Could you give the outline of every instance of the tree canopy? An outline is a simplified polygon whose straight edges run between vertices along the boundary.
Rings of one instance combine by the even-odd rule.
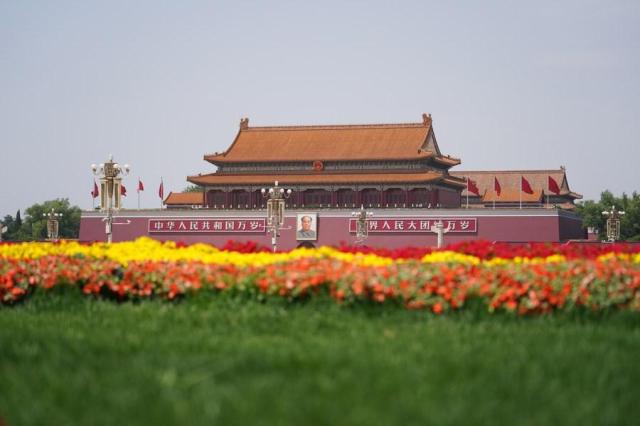
[[[183,189],[183,192],[203,192],[203,188],[199,186],[195,185],[189,185]]]
[[[78,238],[80,223],[80,208],[76,206],[71,206],[68,199],[56,199],[54,200],[46,201],[41,204],[35,204],[29,207],[25,211],[26,215],[24,219],[20,219],[20,211],[17,213],[15,218],[10,215],[5,216],[2,222],[7,228],[7,232],[2,234],[2,240],[11,241],[29,241],[47,239],[47,228],[46,224],[47,220],[44,214],[49,212],[53,209],[57,213],[61,213],[62,217],[59,220],[59,238]]]
[[[634,191],[630,197],[625,193],[620,197],[616,197],[608,190],[601,193],[600,201],[588,200],[577,204],[577,213],[583,218],[583,227],[592,227],[598,230],[600,239],[606,239],[606,219],[602,213],[602,211],[609,210],[614,207],[618,210],[623,210],[625,213],[621,220],[620,239],[630,241],[640,241],[640,194]]]

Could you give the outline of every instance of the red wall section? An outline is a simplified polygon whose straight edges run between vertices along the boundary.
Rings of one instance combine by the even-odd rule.
[[[461,199],[460,192],[456,192],[443,190],[438,190],[438,201],[443,208],[459,208],[461,205]]]
[[[465,209],[397,210],[373,210],[374,218],[408,217],[425,220],[432,220],[440,218],[475,218],[477,222],[477,231],[472,233],[450,233],[445,235],[445,244],[469,240],[480,239],[492,241],[521,242],[533,241],[540,242],[552,242],[584,238],[581,221],[576,215],[564,211],[535,209],[499,211],[486,209],[470,210]],[[123,241],[130,240],[143,236],[149,236],[155,239],[181,241],[186,243],[205,242],[221,247],[229,240],[240,241],[253,241],[270,247],[271,241],[270,236],[264,233],[221,233],[215,234],[193,233],[147,233],[149,219],[186,218],[212,219],[227,218],[265,218],[264,211],[242,212],[224,212],[205,210],[165,211],[122,211],[114,218],[113,241]],[[352,212],[326,211],[318,211],[317,237],[316,245],[336,245],[341,242],[354,243],[356,237],[348,231]],[[436,245],[436,235],[432,233],[372,233],[365,243],[370,246],[395,248],[410,245]],[[104,215],[96,212],[84,212],[81,219],[80,241],[106,241]],[[295,225],[296,217],[294,212],[287,212],[285,226],[278,241],[279,248],[287,250],[296,247],[299,243],[295,238]]]

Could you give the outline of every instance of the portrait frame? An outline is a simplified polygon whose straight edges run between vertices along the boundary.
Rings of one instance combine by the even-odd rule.
[[[296,241],[316,241],[318,234],[318,216],[316,212],[304,212],[302,213],[297,213],[296,218]],[[303,224],[303,218],[310,218],[311,221],[309,225],[307,230],[303,229],[304,225]]]

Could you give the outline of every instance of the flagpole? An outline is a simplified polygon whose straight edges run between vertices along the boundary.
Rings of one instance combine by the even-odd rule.
[[[140,210],[140,176],[139,179],[137,191],[137,198],[138,210]]]
[[[95,194],[95,189],[96,191],[97,185],[94,177],[94,185],[93,189],[91,193],[92,201],[92,210],[95,210],[95,198],[97,198]]]
[[[469,179],[467,176],[467,186],[466,203],[466,207],[468,210],[469,206]]]
[[[522,185],[523,181],[522,180],[522,175],[521,178],[521,182],[519,194],[519,208],[522,209]]]

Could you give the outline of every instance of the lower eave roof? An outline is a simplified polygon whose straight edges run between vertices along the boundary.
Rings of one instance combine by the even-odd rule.
[[[203,204],[204,198],[204,192],[183,192],[179,193],[171,192],[164,201],[164,204],[169,205],[194,205]]]
[[[232,174],[216,173],[204,175],[190,176],[186,179],[192,183],[200,185],[271,185],[277,180],[280,185],[315,184],[325,185],[330,184],[374,184],[429,183],[442,181],[454,186],[465,185],[457,182],[457,179],[437,172],[430,171],[418,173],[348,173],[338,174],[320,173],[298,174]]]

